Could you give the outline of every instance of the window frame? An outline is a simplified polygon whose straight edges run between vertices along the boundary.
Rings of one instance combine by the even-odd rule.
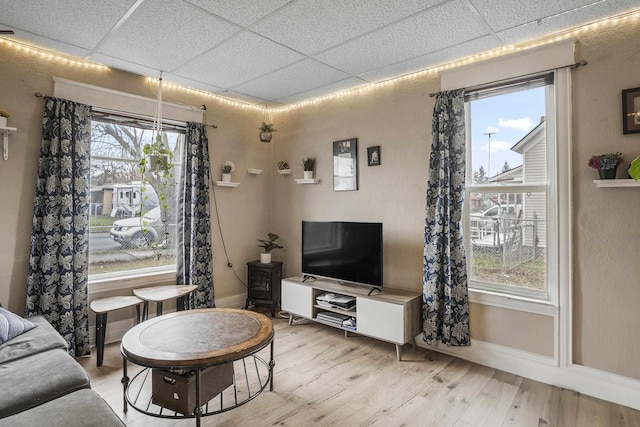
[[[156,266],[130,270],[123,270],[115,272],[92,274],[88,275],[88,294],[155,285],[177,284],[177,253],[173,265]],[[118,112],[117,116],[121,118],[130,118],[135,121],[139,121],[137,128],[149,130],[148,123],[153,123],[154,118],[134,113]],[[171,124],[168,130],[173,133],[183,133],[186,129],[186,123],[170,119]],[[136,164],[140,161],[136,159],[116,158],[91,155],[91,160],[103,160],[127,162]],[[109,122],[105,117],[114,112],[107,109],[94,108],[100,116],[96,121]],[[182,167],[182,161],[178,160],[177,166]],[[186,143],[183,136],[182,144]],[[118,125],[118,120],[112,122]],[[182,152],[183,147],[179,147]],[[176,193],[176,203],[178,198]]]
[[[512,184],[508,186],[484,185],[476,185],[472,184],[470,132],[466,132],[466,171],[465,200],[473,192],[485,192],[518,193],[543,190],[546,195],[546,221],[547,225],[545,258],[546,264],[546,291],[538,291],[521,288],[516,290],[506,285],[488,285],[469,280],[470,301],[477,303],[547,315],[556,315],[561,280],[569,281],[568,272],[571,266],[566,264],[566,255],[570,250],[570,229],[564,229],[561,234],[560,223],[567,224],[570,210],[569,186],[570,166],[566,161],[568,157],[570,136],[570,87],[570,71],[564,68],[554,71],[554,83],[545,87],[545,128],[547,143],[551,140],[553,144],[547,146],[546,154],[547,168],[546,182],[531,184]],[[463,215],[463,228],[468,231],[470,223],[469,204],[465,204]],[[465,101],[465,114],[467,126],[470,122],[471,112]],[[469,248],[470,238],[469,233],[465,233],[465,246]],[[470,257],[467,258],[467,267],[470,272]]]

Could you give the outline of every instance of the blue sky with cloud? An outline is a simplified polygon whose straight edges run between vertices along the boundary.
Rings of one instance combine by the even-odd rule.
[[[500,173],[506,160],[512,169],[522,164],[522,155],[512,152],[510,148],[519,141],[540,122],[541,117],[545,115],[545,88],[542,87],[483,99],[471,102],[471,133],[472,155],[472,170],[477,171],[482,165],[488,175],[493,176]],[[491,135],[489,145],[489,132]]]

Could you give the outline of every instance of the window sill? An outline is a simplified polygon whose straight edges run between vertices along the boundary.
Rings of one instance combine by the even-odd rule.
[[[171,269],[161,268],[163,269],[148,269],[136,272],[132,271],[124,274],[105,274],[95,275],[89,278],[88,289],[88,294],[91,295],[108,292],[127,289],[128,290],[136,288],[154,285],[158,286],[163,285],[177,284],[175,268]]]
[[[553,305],[550,301],[546,301],[528,298],[519,296],[503,294],[484,290],[473,289],[469,289],[469,298],[470,302],[484,305],[497,307],[520,311],[549,316],[555,316],[557,313],[557,307]]]

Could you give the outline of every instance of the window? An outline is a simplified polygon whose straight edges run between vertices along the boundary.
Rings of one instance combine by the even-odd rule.
[[[103,278],[118,277],[142,273],[174,271],[176,266],[175,239],[176,227],[177,193],[167,195],[170,221],[162,221],[157,190],[153,177],[144,183],[140,171],[139,162],[143,155],[143,146],[151,142],[153,137],[152,122],[138,118],[125,118],[94,110],[94,118],[92,124],[91,161],[91,196],[89,254],[89,268],[90,282]],[[174,181],[179,178],[184,129],[177,126],[171,126],[163,131],[163,140],[173,152],[174,169],[172,173]]]
[[[464,226],[469,285],[471,289],[484,290],[542,300],[549,300],[555,287],[556,255],[555,220],[557,216],[557,204],[554,197],[557,180],[555,161],[556,140],[553,72],[543,75],[470,91],[465,94],[467,122],[467,160]]]

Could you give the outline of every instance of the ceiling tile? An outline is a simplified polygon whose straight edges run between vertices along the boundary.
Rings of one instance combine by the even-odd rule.
[[[275,101],[284,104],[299,102],[327,95],[341,91],[355,88],[363,85],[367,83],[355,77],[351,77],[337,82],[314,89],[287,97]]]
[[[348,78],[348,75],[325,65],[309,59],[307,59],[272,73],[236,87],[232,88],[234,91],[247,94],[251,94],[259,98],[270,101],[287,97]]]
[[[58,1],[42,0],[18,1],[12,0],[0,0],[0,24],[11,26],[36,35],[43,36],[54,41],[63,42],[69,45],[92,49],[111,29],[136,1],[134,0],[93,1],[89,3],[85,0],[62,0]]]
[[[496,34],[505,44],[513,44],[522,42],[544,36],[552,33],[586,24],[595,20],[600,19],[629,11],[635,7],[636,10],[640,3],[636,0],[619,0],[614,3],[610,2],[602,2],[585,7],[566,14],[562,14],[543,19],[541,20],[540,24],[533,22],[516,27],[501,31]]]
[[[385,0],[352,1],[336,0],[300,0],[289,4],[253,26],[252,30],[280,43],[287,45],[296,50],[308,55],[314,54],[368,32],[378,27],[383,26],[440,3],[445,0],[403,0],[400,8],[396,2]]]
[[[371,82],[378,82],[413,73],[467,57],[477,53],[487,51],[498,47],[502,45],[498,39],[493,35],[489,35],[448,48],[385,67],[382,67],[358,76],[364,80]]]
[[[460,4],[463,0],[456,1],[431,9],[404,21],[388,26],[313,57],[320,61],[352,74],[359,74],[407,60],[486,35],[485,25],[470,13],[466,15],[460,15]]]
[[[131,73],[149,77],[159,77],[159,71],[143,64],[138,64],[128,61],[123,60],[106,55],[100,54],[95,54],[91,56],[90,60],[103,64],[109,64],[110,67]]]
[[[185,0],[188,2],[216,15],[242,26],[247,26],[259,20],[288,3],[292,0],[263,0],[259,1],[251,0],[218,0],[214,2],[210,0]]]
[[[179,65],[227,38],[238,31],[238,27],[216,18],[184,2],[167,2],[160,0],[146,0],[121,27],[108,38],[100,49],[100,53],[118,57],[136,63],[143,63],[152,68],[165,71],[171,71]]]
[[[601,1],[602,0],[585,0],[551,1],[511,0],[510,1],[498,0],[472,0],[470,1],[487,22],[494,31],[499,31],[529,22],[533,21],[583,6]]]
[[[207,52],[195,60],[175,70],[175,74],[203,82],[207,81],[215,85],[223,87],[232,87],[266,74],[301,60],[304,56],[281,45],[245,31],[233,37],[214,49]]]

